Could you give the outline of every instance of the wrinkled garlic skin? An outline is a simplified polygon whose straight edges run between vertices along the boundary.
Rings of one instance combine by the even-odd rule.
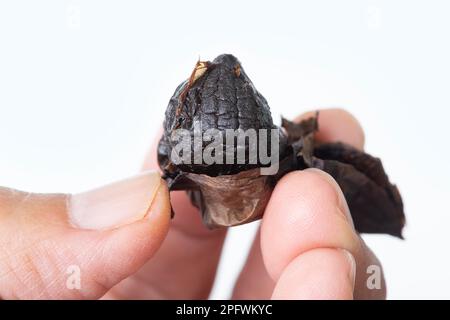
[[[195,67],[190,77],[178,86],[169,102],[165,115],[164,134],[158,149],[158,160],[162,167],[169,165],[172,149],[180,143],[179,139],[174,137],[174,131],[181,129],[189,130],[193,137],[196,126],[201,128],[202,132],[212,129],[216,129],[223,133],[225,138],[227,129],[235,130],[239,129],[245,131],[251,129],[259,133],[259,129],[267,129],[267,150],[271,150],[270,139],[271,129],[279,130],[278,134],[280,143],[277,149],[281,154],[286,146],[286,137],[273,122],[267,101],[257,90],[243,69],[238,59],[231,55],[225,54],[218,56],[213,62],[198,62]],[[204,164],[184,164],[177,166],[184,172],[201,173],[213,176],[236,173],[266,165],[259,163],[250,164],[247,158],[245,164],[231,163],[215,163],[210,165]],[[223,141],[223,150],[227,149],[226,141]],[[246,153],[251,148],[245,145]],[[207,147],[205,141],[202,147]],[[194,144],[191,149],[194,151]]]
[[[253,221],[261,217],[271,192],[274,178],[269,176],[260,176],[260,163],[196,165],[185,164],[174,166],[170,159],[172,150],[180,140],[173,139],[173,133],[178,129],[186,129],[194,135],[195,125],[200,123],[202,133],[211,128],[220,130],[225,138],[227,129],[255,130],[266,129],[269,133],[272,128],[278,130],[281,149],[287,146],[285,134],[274,125],[267,101],[257,90],[243,69],[237,58],[227,53],[210,62],[198,61],[190,77],[178,86],[167,107],[164,125],[164,134],[158,148],[158,158],[161,168],[165,171],[167,176],[182,177],[182,183],[169,178],[169,186],[176,190],[179,185],[187,186],[193,203],[201,209],[203,220],[208,227],[228,227]],[[224,140],[223,149],[227,148]]]

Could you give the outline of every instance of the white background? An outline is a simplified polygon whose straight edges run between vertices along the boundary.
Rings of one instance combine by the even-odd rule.
[[[280,114],[290,118],[304,111],[321,107],[344,107],[356,115],[365,129],[368,152],[381,157],[390,176],[403,193],[408,222],[404,242],[385,235],[363,236],[383,262],[387,276],[389,298],[450,298],[450,260],[449,163],[448,138],[450,107],[450,85],[449,3],[444,1],[225,1],[189,1],[153,3],[149,1],[42,1],[2,1],[0,5],[0,185],[41,192],[76,192],[133,174],[140,168],[145,153],[161,121],[166,105],[176,86],[189,75],[198,57],[211,60],[220,53],[233,53],[238,57],[257,88],[268,100],[277,122]],[[232,229],[220,267],[218,282],[212,294],[212,298],[226,298],[243,259],[256,224]]]

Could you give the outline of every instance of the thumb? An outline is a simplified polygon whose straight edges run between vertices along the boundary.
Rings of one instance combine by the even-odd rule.
[[[93,299],[100,298],[113,286],[139,269],[158,249],[167,233],[170,219],[170,207],[167,187],[157,172],[152,171],[87,192],[75,195],[57,194],[33,194],[0,187],[0,298],[7,299],[16,298],[35,299],[39,298],[62,299]]]

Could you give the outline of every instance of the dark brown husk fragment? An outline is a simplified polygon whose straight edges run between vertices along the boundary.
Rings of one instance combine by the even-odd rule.
[[[315,167],[328,173],[336,180],[343,192],[348,204],[356,229],[363,233],[385,233],[402,238],[402,232],[405,222],[402,199],[396,186],[391,184],[379,158],[374,157],[347,144],[341,143],[318,143],[312,139],[312,145],[306,153],[304,148],[297,152],[299,163],[298,168],[307,167]],[[314,134],[309,131],[311,119],[298,124],[283,120],[287,133],[294,132],[296,133],[302,131],[306,132],[301,139],[306,142]]]

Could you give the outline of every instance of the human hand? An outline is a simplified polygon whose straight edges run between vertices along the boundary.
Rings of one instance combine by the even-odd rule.
[[[127,298],[200,299],[207,298],[213,284],[226,229],[208,231],[201,222],[199,213],[191,204],[184,192],[172,192],[171,202],[177,214],[169,227],[170,209],[166,185],[155,173],[147,171],[139,176],[91,192],[73,196],[60,194],[47,195],[25,193],[0,187],[0,298],[41,298],[68,299]],[[333,179],[319,170],[306,170],[288,174],[277,184],[265,213],[260,231],[252,247],[248,259],[236,284],[233,297],[239,299],[296,298],[385,298],[385,285],[382,277],[380,290],[369,290],[366,285],[366,270],[369,265],[379,265],[378,261],[354,230],[345,200]],[[329,141],[341,140],[359,148],[363,148],[364,138],[361,128],[354,118],[342,110],[323,110],[320,117],[318,139]],[[157,169],[154,149],[145,165],[145,169]]]
[[[245,265],[235,286],[232,297],[237,299],[302,298],[344,299],[348,298],[369,299],[385,298],[385,285],[380,264],[377,259],[355,231],[342,193],[334,180],[327,174],[318,170],[307,170],[289,173],[277,184],[263,218],[261,228],[254,241]],[[191,203],[184,191],[171,192],[171,202],[176,214],[167,237],[155,257],[150,261],[135,275],[112,289],[108,297],[130,298],[201,299],[207,298],[213,285],[219,259],[226,233],[226,229],[207,230],[202,223],[198,211]],[[357,120],[345,111],[337,109],[320,110],[318,139],[322,141],[341,141],[361,149],[364,145],[364,134]],[[371,290],[366,286],[367,266],[379,266],[380,274],[380,288]],[[157,168],[155,149],[150,152],[144,169]],[[301,116],[297,120],[313,116],[312,112]],[[356,266],[355,281],[352,270],[355,261]]]
[[[155,170],[92,191],[75,195],[57,194],[33,194],[0,187],[0,299],[94,299],[102,297],[109,289],[125,278],[136,272],[156,251],[167,233],[170,219],[170,207],[167,187]]]

